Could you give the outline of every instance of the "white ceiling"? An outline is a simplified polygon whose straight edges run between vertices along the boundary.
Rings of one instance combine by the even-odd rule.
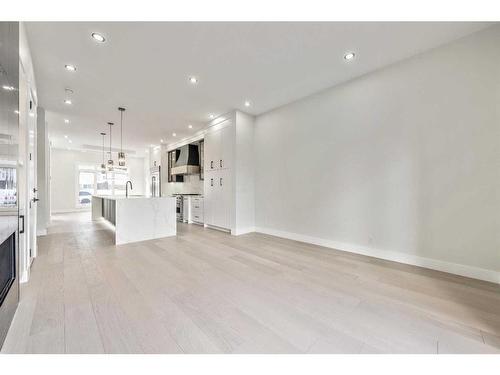
[[[118,105],[126,107],[124,126],[124,148],[136,150],[140,154],[151,144],[159,144],[161,137],[168,143],[191,134],[202,127],[210,113],[221,114],[237,108],[252,114],[259,114],[311,94],[487,27],[487,23],[195,23],[144,23],[140,22],[66,23],[26,23],[31,52],[33,57],[40,105],[46,109],[53,143],[55,147],[101,145],[100,131],[107,131],[106,122],[119,123]],[[74,90],[71,107],[64,104],[66,86]],[[91,38],[91,32],[99,32],[108,39],[101,45]],[[346,51],[355,51],[356,59],[348,64],[342,57]],[[187,81],[192,74],[199,78],[199,85],[193,86]],[[77,72],[69,72],[64,69],[64,64],[75,64]],[[253,104],[249,109],[243,105],[246,98]],[[114,126],[114,147],[119,137]],[[70,146],[63,135],[67,135],[74,141]],[[71,119],[70,125],[64,124],[63,118]],[[172,132],[177,132],[177,138],[172,138]]]

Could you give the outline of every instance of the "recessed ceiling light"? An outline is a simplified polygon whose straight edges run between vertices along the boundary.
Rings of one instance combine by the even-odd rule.
[[[176,133],[172,133],[172,136],[175,137],[176,137]]]
[[[209,115],[210,119],[214,119],[215,117],[215,115],[213,114],[211,114]]]
[[[250,107],[251,104],[250,101],[249,102],[248,100],[244,102],[244,104],[246,107]]]
[[[192,84],[196,84],[198,83],[198,79],[194,76],[190,76],[192,77],[189,77],[189,82]]]
[[[64,99],[64,103],[68,105],[71,105],[72,103],[73,102],[69,99],[66,99],[65,101]]]
[[[69,119],[64,119],[64,123],[69,124],[70,123]]]
[[[100,34],[94,32],[94,33],[91,34],[92,38],[97,41],[101,43],[105,42],[105,37]]]
[[[65,67],[66,70],[71,71],[76,71],[76,67],[74,65],[66,64]]]
[[[193,127],[190,123],[188,126],[189,129],[192,129]]]
[[[347,61],[350,61],[354,59],[355,57],[355,53],[353,52],[349,52],[344,55],[344,59]]]
[[[66,135],[64,135],[64,138],[67,139],[69,137]]]
[[[162,139],[159,141],[162,143],[165,141]]]
[[[70,143],[72,143],[72,140],[67,141]]]
[[[7,91],[13,91],[15,88],[13,86],[3,85],[2,88]]]

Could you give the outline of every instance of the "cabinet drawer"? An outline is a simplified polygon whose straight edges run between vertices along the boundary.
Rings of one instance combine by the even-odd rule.
[[[203,207],[196,207],[198,208],[192,207],[191,209],[191,213],[192,215],[199,214],[203,215],[203,211],[204,213]]]
[[[192,213],[191,218],[191,220],[195,222],[202,223],[204,222],[204,219],[203,212],[199,212],[197,213]]]

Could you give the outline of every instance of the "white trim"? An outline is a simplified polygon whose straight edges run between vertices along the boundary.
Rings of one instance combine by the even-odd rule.
[[[205,131],[203,130],[199,130],[195,135],[188,137],[182,139],[174,143],[160,145],[162,152],[163,150],[167,152],[168,152],[178,148],[187,144],[190,144],[201,140],[204,139]]]
[[[21,283],[25,283],[29,281],[29,274],[27,270],[22,270],[21,273],[19,282]]]
[[[167,144],[161,144],[162,151],[166,151],[168,152],[178,148],[184,145],[193,143],[205,138],[205,134],[209,131],[224,127],[227,125],[219,125],[229,120],[233,120],[236,112],[236,109],[227,113],[220,115],[206,123],[201,130],[197,131],[194,135],[187,137],[181,139],[175,142]]]
[[[416,266],[458,275],[495,283],[500,284],[500,272],[476,267],[429,258],[398,252],[384,250],[335,241],[273,229],[260,227],[256,227],[255,231],[261,233],[288,239],[312,244],[347,252],[354,253]]]
[[[81,208],[67,209],[62,209],[52,210],[51,213],[52,214],[71,213],[78,212],[90,212],[92,208],[88,207],[85,208]]]
[[[256,228],[254,227],[249,227],[245,228],[240,228],[231,232],[232,235],[236,235],[237,236],[250,233],[256,232]]]
[[[210,229],[217,230],[222,232],[231,233],[231,229],[225,228],[220,227],[204,223],[204,227]]]

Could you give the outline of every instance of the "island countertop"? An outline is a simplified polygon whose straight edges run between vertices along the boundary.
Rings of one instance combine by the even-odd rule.
[[[114,200],[131,199],[157,199],[170,198],[168,197],[150,197],[139,195],[129,195],[128,197],[124,196],[108,195],[92,195],[92,196],[97,198]]]
[[[95,220],[105,219],[115,226],[115,242],[117,245],[134,242],[154,239],[176,235],[176,199],[172,197],[156,197],[134,196],[114,196],[92,195],[92,219]]]

